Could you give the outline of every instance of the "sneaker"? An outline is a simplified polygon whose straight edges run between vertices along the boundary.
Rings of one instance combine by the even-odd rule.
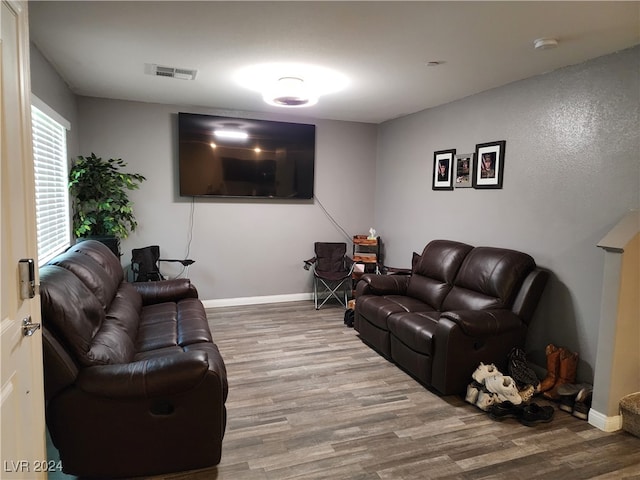
[[[519,420],[523,425],[531,427],[539,423],[549,423],[553,418],[554,414],[554,410],[552,406],[540,406],[532,402],[531,404],[524,406]]]
[[[468,385],[466,394],[465,399],[468,403],[472,404],[476,404],[480,390],[482,389],[482,385],[474,381]]]
[[[516,382],[520,388],[523,388],[530,385],[536,389],[540,386],[540,381],[535,373],[528,365],[525,353],[521,348],[513,348],[508,355],[508,373]]]
[[[522,398],[519,394],[515,381],[510,376],[500,376],[496,375],[485,379],[485,386],[489,392],[496,394],[500,402],[511,401],[514,405],[518,405],[522,403]]]
[[[489,417],[497,421],[501,421],[507,418],[519,418],[522,414],[523,410],[523,406],[519,405],[515,405],[509,401],[504,401],[506,402],[495,403],[491,405],[488,411]]]
[[[477,368],[472,375],[473,380],[483,385],[485,380],[489,376],[502,375],[499,371],[494,364],[490,364],[486,365],[480,361],[480,365]]]
[[[521,398],[523,403],[526,402],[530,401],[534,395],[536,391],[533,385],[529,385],[523,389],[519,390],[518,393],[519,394]]]
[[[496,403],[497,399],[496,395],[483,389],[479,391],[478,398],[476,405],[479,408],[484,411],[488,411],[491,406]]]
[[[575,417],[583,420],[587,420],[592,401],[593,388],[589,385],[582,389],[580,391],[577,395],[573,407],[572,413]]]
[[[557,391],[559,404],[559,409],[560,409],[569,413],[572,413],[576,402],[576,398],[581,391],[586,388],[592,386],[585,384],[563,384],[558,387]]]

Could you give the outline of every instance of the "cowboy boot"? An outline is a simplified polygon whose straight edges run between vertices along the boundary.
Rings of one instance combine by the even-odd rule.
[[[543,395],[547,398],[553,400],[558,400],[560,396],[557,391],[558,387],[564,384],[571,384],[575,383],[578,361],[578,354],[565,349],[561,349],[560,358],[560,364],[558,378],[553,388],[547,391]]]
[[[538,392],[544,392],[551,389],[555,384],[557,379],[560,363],[560,355],[561,349],[552,344],[548,344],[545,350],[547,358],[547,375],[539,385]]]

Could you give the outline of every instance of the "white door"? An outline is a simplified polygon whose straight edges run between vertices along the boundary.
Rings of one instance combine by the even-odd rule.
[[[24,336],[23,320],[36,324],[40,322],[39,296],[26,300],[21,298],[19,263],[21,259],[36,259],[35,195],[34,190],[31,136],[27,3],[10,0],[1,0],[0,18],[1,22],[0,39],[1,74],[0,79],[0,244],[1,258],[0,295],[0,366],[1,372],[0,395],[0,479],[47,479],[46,471],[52,467],[46,461],[41,331],[37,330],[30,336]]]

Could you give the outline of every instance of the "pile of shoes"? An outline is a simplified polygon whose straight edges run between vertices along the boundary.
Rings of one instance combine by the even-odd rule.
[[[588,419],[588,413],[591,406],[593,386],[589,384],[575,384],[579,354],[562,347],[557,347],[550,343],[545,350],[547,362],[547,376],[541,381],[539,390],[547,399],[559,402],[559,408],[572,414],[576,417],[584,420]]]
[[[487,412],[491,418],[499,421],[508,418],[516,418],[524,425],[533,426],[539,423],[546,423],[552,420],[554,413],[553,406],[541,406],[530,402],[536,387],[529,382],[522,390],[518,388],[518,381],[511,376],[504,375],[492,364],[486,365],[481,363],[471,376],[473,380],[468,386],[465,398],[467,402],[475,405],[482,410]],[[524,381],[521,375],[526,373],[526,377],[534,376],[528,380],[538,379],[534,373],[522,370],[516,374]]]
[[[559,402],[559,408],[572,414],[576,417],[584,420],[588,420],[588,413],[591,407],[593,391],[593,386],[589,384],[575,384],[579,354],[562,347],[557,347],[550,343],[545,350],[547,361],[547,375],[540,384],[540,391],[545,398]]]

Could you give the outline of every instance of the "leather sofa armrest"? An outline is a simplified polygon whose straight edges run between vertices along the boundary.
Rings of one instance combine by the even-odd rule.
[[[147,305],[172,301],[177,301],[186,298],[198,298],[198,293],[194,285],[193,286],[188,278],[180,278],[176,279],[146,282],[133,282],[132,284],[137,291],[141,294],[144,305]]]
[[[166,395],[172,395],[190,390],[196,387],[203,381],[209,370],[209,365],[207,353],[199,350],[169,355],[165,357],[143,360],[125,364],[104,365],[89,367],[81,370],[78,376],[76,384],[79,389],[90,394],[112,398],[148,398]]]
[[[500,309],[498,310],[472,310],[450,311],[441,313],[441,318],[446,318],[457,324],[466,335],[477,337],[482,337],[498,335],[521,328],[523,324],[522,320],[509,310]]]
[[[432,373],[431,386],[443,394],[464,394],[467,386],[471,381],[471,375],[480,362],[493,363],[502,371],[506,372],[508,352],[515,346],[523,346],[528,326],[509,310],[496,310],[474,311],[465,310],[463,311],[448,311],[441,314],[436,330],[434,351],[432,363]]]
[[[409,277],[404,275],[385,275],[365,274],[360,279],[356,286],[355,298],[356,298],[362,295],[403,295],[406,293]]]

